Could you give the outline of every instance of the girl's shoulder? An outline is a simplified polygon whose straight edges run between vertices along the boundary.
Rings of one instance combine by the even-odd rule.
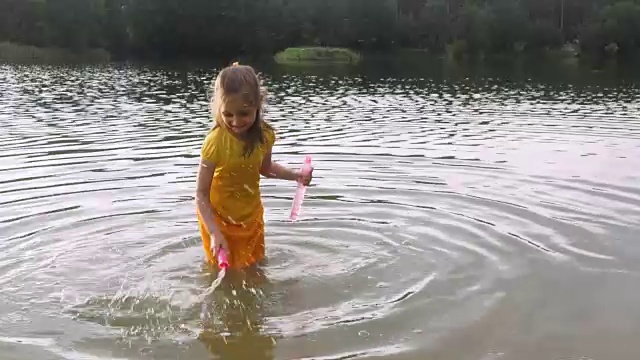
[[[226,132],[224,128],[220,126],[215,125],[215,126],[211,128],[205,136],[204,141],[206,143],[214,144],[218,143],[218,144],[222,142],[226,137]]]
[[[221,149],[225,146],[224,135],[224,131],[219,126],[215,126],[207,133],[203,141],[201,148],[201,155],[206,159],[211,161],[218,160],[218,156]]]
[[[263,122],[262,127],[263,133],[268,144],[272,146],[276,139],[276,134],[275,130],[271,125],[266,122]]]

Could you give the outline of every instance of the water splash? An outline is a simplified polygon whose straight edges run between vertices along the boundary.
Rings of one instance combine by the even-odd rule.
[[[211,295],[215,291],[217,287],[219,287],[223,279],[226,274],[226,268],[222,268],[219,272],[217,278],[213,281],[211,285],[203,294],[198,297],[199,302],[204,300],[206,297]]]
[[[220,248],[217,252],[217,261],[219,270],[217,278],[213,281],[211,285],[202,295],[197,298],[198,302],[202,302],[202,306],[200,318],[204,321],[207,317],[208,313],[205,299],[215,291],[215,289],[219,287],[226,274],[226,270],[229,268],[228,256],[227,252],[224,248]]]

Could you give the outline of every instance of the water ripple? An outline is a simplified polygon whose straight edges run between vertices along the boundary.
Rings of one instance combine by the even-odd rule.
[[[11,336],[0,337],[0,342],[15,343],[19,339],[53,349],[81,348],[82,354],[110,352],[123,358],[174,358],[182,353],[199,359],[210,355],[265,359],[277,350],[278,358],[327,359],[424,357],[439,346],[466,348],[452,338],[469,336],[481,343],[509,344],[511,334],[497,326],[467,335],[474,322],[493,324],[492,317],[507,312],[517,328],[544,332],[552,325],[589,350],[571,321],[555,322],[553,312],[570,304],[602,320],[605,313],[623,319],[624,309],[606,305],[640,300],[640,292],[628,290],[626,277],[640,274],[640,249],[634,241],[640,225],[640,108],[636,84],[616,87],[539,84],[532,81],[513,83],[490,78],[454,81],[420,78],[265,74],[269,92],[267,116],[279,133],[274,159],[298,167],[305,153],[313,154],[316,168],[299,223],[286,221],[295,184],[269,179],[262,184],[266,212],[268,259],[260,271],[234,275],[203,304],[196,300],[216,276],[203,266],[192,195],[200,143],[210,125],[206,92],[214,71],[116,65],[78,68],[0,66],[0,71],[0,254],[0,301],[22,309],[6,311],[27,318],[43,316],[38,328],[14,319]],[[561,278],[588,298],[592,276],[606,276],[610,292],[620,293],[621,299],[601,298],[601,306],[562,298]],[[37,335],[68,321],[79,329],[61,337],[65,344],[51,343]],[[623,337],[640,329],[631,325],[625,330],[604,320],[597,325]],[[550,326],[525,318],[532,311],[546,312]],[[518,293],[542,295],[523,298],[512,309],[506,304]],[[505,344],[498,353],[516,354],[518,350]],[[490,349],[466,358],[487,358]]]

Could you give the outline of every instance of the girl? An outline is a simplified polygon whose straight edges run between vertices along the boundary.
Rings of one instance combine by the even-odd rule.
[[[301,182],[306,185],[310,183],[312,176],[302,176],[299,171],[289,169],[272,161],[272,148],[275,141],[274,129],[263,120],[263,105],[264,95],[261,90],[259,79],[252,67],[235,64],[220,71],[214,83],[214,94],[210,105],[215,124],[204,140],[201,150],[201,158],[198,170],[196,200],[200,233],[208,262],[215,265],[217,251],[223,247],[228,253],[230,268],[245,268],[262,260],[265,255],[263,208],[259,186],[260,176]]]

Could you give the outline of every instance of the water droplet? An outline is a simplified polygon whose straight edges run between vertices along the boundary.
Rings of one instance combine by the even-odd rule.
[[[384,282],[381,282],[377,284],[376,287],[379,288],[386,288],[390,285],[389,284]]]
[[[412,331],[416,334],[420,334],[424,331],[420,329],[419,329],[415,329]]]
[[[358,335],[362,337],[367,337],[371,334],[365,330],[362,330],[358,332]]]

